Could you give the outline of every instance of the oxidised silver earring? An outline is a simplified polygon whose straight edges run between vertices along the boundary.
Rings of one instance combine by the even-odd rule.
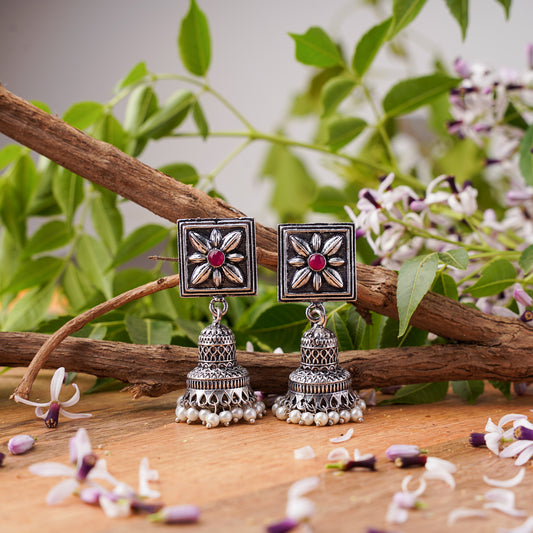
[[[271,409],[278,419],[297,424],[322,426],[353,421],[362,422],[365,403],[352,389],[350,373],[338,365],[338,342],[334,333],[326,327],[327,318],[323,301],[356,300],[356,290],[355,231],[352,223],[332,224],[283,224],[278,226],[278,301],[307,301],[312,302],[305,311],[312,327],[304,333],[301,342],[301,365],[289,375],[288,393],[278,398]]]
[[[212,296],[209,306],[213,322],[201,332],[198,341],[198,366],[188,373],[185,394],[177,400],[176,421],[190,423],[198,421],[210,428],[244,420],[252,424],[265,413],[266,408],[263,402],[257,400],[251,387],[248,371],[236,363],[236,349],[234,333],[220,322],[228,308],[225,296],[252,295],[256,293],[257,275],[255,252],[255,226],[252,218],[234,219],[187,219],[178,221],[178,242],[180,285],[180,296],[185,297]]]

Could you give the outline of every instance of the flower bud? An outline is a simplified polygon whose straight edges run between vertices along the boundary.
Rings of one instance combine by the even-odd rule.
[[[35,443],[35,439],[29,435],[16,435],[9,440],[8,444],[8,448],[11,454],[15,455],[24,453],[31,449]]]

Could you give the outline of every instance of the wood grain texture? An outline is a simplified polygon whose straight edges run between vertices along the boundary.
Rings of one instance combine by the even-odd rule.
[[[296,480],[313,475],[318,475],[322,483],[316,492],[308,494],[318,508],[312,523],[314,533],[365,533],[368,526],[390,531],[445,533],[451,531],[478,533],[519,526],[525,519],[511,518],[496,511],[487,511],[488,518],[459,521],[452,529],[445,524],[449,511],[457,507],[482,508],[480,498],[490,487],[482,481],[484,473],[501,480],[514,476],[518,470],[512,459],[500,459],[487,450],[468,446],[468,433],[483,430],[488,417],[496,421],[504,414],[514,412],[531,415],[532,396],[516,398],[509,402],[492,389],[471,407],[454,395],[436,404],[417,406],[382,406],[369,409],[362,424],[319,428],[294,426],[278,421],[269,415],[252,426],[244,424],[208,430],[198,425],[175,424],[173,420],[177,393],[151,398],[131,399],[129,395],[113,392],[85,395],[72,411],[93,413],[93,418],[81,421],[61,419],[57,429],[51,430],[34,417],[32,408],[11,402],[6,398],[20,377],[20,370],[13,369],[0,378],[0,450],[7,454],[6,441],[15,434],[28,433],[38,437],[37,445],[27,455],[7,456],[0,473],[0,516],[2,531],[24,533],[67,531],[75,527],[78,533],[128,533],[170,530],[170,526],[148,524],[142,516],[114,520],[106,517],[100,510],[84,504],[73,496],[53,508],[45,504],[46,494],[60,479],[35,477],[26,469],[30,464],[43,461],[68,462],[68,440],[80,426],[87,428],[95,452],[107,460],[109,472],[136,488],[139,460],[146,455],[151,467],[159,470],[160,482],[154,485],[166,504],[194,503],[202,507],[201,523],[184,528],[191,532],[263,532],[266,524],[283,518],[288,488]],[[390,444],[414,443],[428,449],[430,455],[450,460],[458,466],[455,491],[440,481],[430,481],[422,499],[428,505],[425,510],[410,512],[408,522],[400,527],[387,524],[384,518],[387,507],[405,475],[412,473],[416,487],[420,469],[400,470],[385,459],[385,450]],[[343,444],[351,453],[354,448],[378,455],[377,472],[349,472],[339,475],[324,468],[328,454],[335,446],[328,440],[345,432],[351,426],[355,431],[354,438]],[[531,510],[533,470],[529,465],[523,483],[515,489],[517,508]],[[44,371],[36,381],[31,398],[46,400],[51,371]],[[293,458],[293,450],[309,444],[317,454],[315,459],[300,462]],[[77,381],[84,391],[92,384],[92,378],[81,375]]]

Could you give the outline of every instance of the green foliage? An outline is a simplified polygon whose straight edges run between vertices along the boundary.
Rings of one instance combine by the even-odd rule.
[[[347,61],[336,37],[315,26],[300,34],[290,32],[297,62],[310,67],[309,82],[293,100],[290,111],[275,134],[259,131],[207,81],[211,64],[212,46],[208,18],[195,0],[191,0],[177,32],[177,53],[187,74],[156,74],[140,61],[117,82],[109,102],[82,101],[71,104],[62,119],[134,157],[141,157],[149,142],[173,142],[180,154],[180,136],[243,138],[243,144],[226,157],[212,174],[200,176],[195,163],[181,158],[160,167],[161,171],[174,179],[218,197],[215,175],[251,142],[269,142],[261,175],[273,184],[269,204],[280,222],[302,222],[326,215],[328,219],[347,220],[345,205],[355,202],[362,189],[378,185],[378,178],[393,172],[398,180],[418,191],[422,188],[417,169],[401,170],[391,145],[407,114],[429,109],[439,155],[433,158],[431,172],[457,175],[459,184],[469,180],[480,184],[479,205],[491,206],[498,200],[481,179],[486,151],[472,142],[455,142],[448,134],[444,123],[451,118],[446,94],[461,81],[447,74],[447,68],[439,59],[432,70],[397,80],[380,101],[374,92],[376,61],[387,52],[408,61],[407,30],[425,5],[426,0],[393,0],[391,11],[383,19],[347,44],[353,52]],[[53,332],[72,317],[106,300],[164,275],[160,261],[143,268],[137,263],[155,248],[172,258],[177,256],[175,228],[154,222],[127,231],[122,212],[127,201],[16,144],[0,149],[0,330]],[[428,333],[408,324],[423,296],[430,290],[459,301],[466,293],[450,274],[450,269],[465,270],[472,258],[463,242],[448,241],[445,252],[422,251],[399,268],[397,300],[399,321],[370,312],[362,317],[351,304],[327,304],[328,326],[336,333],[341,351],[429,345]],[[206,299],[181,299],[176,288],[137,300],[86,325],[77,336],[143,344],[169,344],[194,345],[202,328],[211,320]],[[260,276],[259,297],[234,299],[225,318],[234,331],[240,348],[249,340],[261,351],[280,347],[286,352],[299,350],[301,336],[308,326],[304,304],[277,302],[272,276]],[[515,241],[508,244],[515,261],[497,257],[473,274],[469,293],[474,298],[496,294],[517,282],[516,260],[526,276],[533,268],[533,244],[518,254]],[[524,120],[521,107],[509,102],[504,121],[525,134],[519,147],[520,169],[528,183],[533,186],[533,131]],[[438,401],[446,396],[449,382],[405,386],[388,403],[417,403]],[[204,94],[223,107],[243,126],[243,131],[220,131],[207,112]],[[468,26],[468,0],[444,0],[465,38]],[[471,404],[483,391],[483,381],[452,382],[453,390]],[[311,140],[291,139],[292,121],[303,117],[314,127]],[[360,238],[357,244],[357,260],[369,263],[377,259],[371,246]],[[319,174],[307,161],[306,153],[319,154],[328,172]],[[122,385],[113,380],[98,379],[93,391]],[[168,98],[160,101],[161,80],[171,87]],[[512,0],[498,0],[508,17]],[[492,382],[509,397],[509,383]],[[475,216],[462,222],[466,226],[476,223]],[[415,232],[406,236],[406,243],[419,235]],[[175,262],[164,268],[177,272]],[[47,104],[35,102],[48,113]]]

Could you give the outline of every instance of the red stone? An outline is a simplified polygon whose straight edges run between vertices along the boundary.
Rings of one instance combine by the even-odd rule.
[[[324,269],[326,265],[326,261],[325,256],[319,253],[315,253],[311,255],[310,255],[308,259],[308,265],[310,269],[317,272]]]
[[[208,262],[212,267],[217,268],[223,265],[225,261],[225,255],[221,250],[214,248],[209,251],[207,257]]]

